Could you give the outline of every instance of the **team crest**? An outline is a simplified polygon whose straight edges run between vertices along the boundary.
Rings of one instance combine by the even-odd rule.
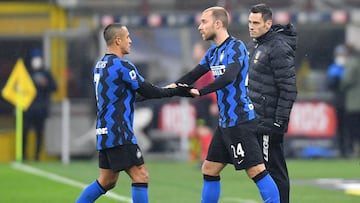
[[[257,63],[259,58],[260,58],[261,54],[261,51],[257,51],[255,55],[255,58],[253,62],[254,62],[255,65]]]
[[[223,50],[222,52],[219,59],[220,59],[221,63],[222,61],[223,60],[225,55],[224,51]]]
[[[142,154],[140,150],[138,149],[137,148],[136,156],[139,160],[142,156]]]

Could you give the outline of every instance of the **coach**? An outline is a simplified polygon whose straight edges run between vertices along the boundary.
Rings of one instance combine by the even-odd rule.
[[[249,16],[249,30],[250,36],[253,40],[248,46],[250,55],[249,82],[249,96],[254,104],[256,113],[260,120],[258,128],[258,140],[263,149],[263,155],[266,167],[270,173],[277,185],[279,190],[281,203],[289,203],[289,194],[290,188],[288,172],[285,160],[283,148],[283,143],[284,133],[286,132],[292,106],[297,96],[296,79],[296,73],[294,63],[296,44],[296,32],[291,24],[285,26],[279,25],[272,25],[272,11],[266,4],[258,4],[251,8]]]

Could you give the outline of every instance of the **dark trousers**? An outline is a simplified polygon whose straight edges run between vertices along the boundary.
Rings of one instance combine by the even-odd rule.
[[[259,144],[261,145],[263,153],[264,161],[266,167],[271,176],[274,180],[279,190],[280,196],[280,203],[289,203],[290,184],[289,179],[287,167],[284,154],[283,143],[284,134],[274,134],[272,135],[258,135]]]
[[[38,117],[34,117],[29,115],[24,115],[23,126],[23,160],[26,160],[27,158],[26,153],[28,137],[29,132],[32,127],[35,131],[36,138],[35,155],[35,160],[39,160],[39,156],[43,140],[43,135],[45,120],[46,118],[42,116]]]
[[[352,119],[346,120],[346,114],[344,109],[342,108],[337,108],[337,111],[336,109],[338,123],[337,128],[337,140],[339,152],[339,155],[342,157],[347,157],[351,155],[352,151],[352,142],[351,135],[348,129],[350,128],[348,126],[346,129],[346,122],[348,123],[352,121]]]
[[[346,124],[348,132],[348,139],[351,144],[348,146],[350,149],[350,153],[348,154],[352,155],[359,156],[360,154],[353,154],[354,152],[357,153],[354,151],[355,147],[356,144],[360,144],[360,112],[348,112],[346,116]],[[358,153],[360,153],[360,152],[357,152]]]

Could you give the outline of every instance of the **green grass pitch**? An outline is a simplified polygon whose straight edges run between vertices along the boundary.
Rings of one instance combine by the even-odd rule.
[[[97,161],[74,161],[65,166],[59,162],[30,162],[23,165],[11,163],[0,163],[0,202],[9,203],[69,203],[74,202],[84,186],[93,181],[98,176]],[[349,203],[360,202],[360,159],[343,160],[337,159],[313,159],[311,160],[289,160],[288,164],[291,180],[291,203],[315,203],[319,202],[336,203]],[[151,203],[196,203],[200,202],[202,182],[202,177],[199,165],[176,161],[163,161],[147,160],[147,166],[150,174],[149,197]],[[222,189],[220,203],[262,203],[255,184],[246,176],[245,171],[235,172],[232,166],[228,165],[222,173]],[[119,177],[118,185],[106,196],[101,196],[96,203],[109,203],[122,202],[127,203],[131,196],[130,180],[124,172]],[[348,183],[349,187],[342,185],[343,182]]]

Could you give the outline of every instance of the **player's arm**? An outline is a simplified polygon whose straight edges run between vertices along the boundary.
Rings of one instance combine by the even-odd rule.
[[[215,80],[211,83],[207,85],[201,89],[199,91],[200,96],[208,94],[224,87],[231,83],[238,75],[241,69],[241,65],[238,63],[233,63],[228,65],[224,74],[220,76]]]
[[[179,96],[185,96],[190,97],[189,88],[187,87],[179,86],[175,88],[164,88],[158,87],[154,85],[149,82],[145,81],[140,81],[139,83],[139,87],[137,90],[138,93],[143,97],[145,97],[143,99],[139,99],[139,98],[136,100],[150,99],[166,97]]]
[[[208,69],[204,67],[199,64],[192,70],[183,76],[174,83],[178,84],[176,83],[187,84],[192,84],[197,80],[203,75],[209,71]]]
[[[273,68],[273,72],[275,80],[279,94],[275,118],[277,120],[284,120],[286,123],[289,119],[292,106],[297,97],[296,76],[296,72],[294,62],[294,53],[290,47],[284,45],[280,47],[280,46],[274,48],[271,57],[271,65]]]

